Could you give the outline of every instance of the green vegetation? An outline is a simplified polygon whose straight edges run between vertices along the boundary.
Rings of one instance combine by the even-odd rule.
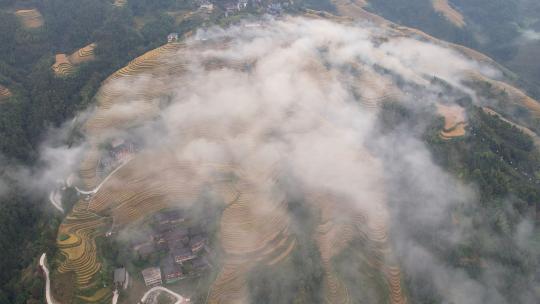
[[[396,23],[411,27],[420,29],[431,35],[442,39],[474,48],[479,46],[473,35],[467,27],[463,28],[457,27],[445,18],[434,11],[430,0],[412,0],[408,1],[394,0],[370,0],[369,5],[366,9],[382,16]]]
[[[495,117],[485,113],[482,109],[470,104],[469,99],[464,99],[459,102],[466,107],[468,114],[467,134],[463,137],[450,140],[440,139],[439,132],[443,126],[442,118],[434,118],[433,123],[428,127],[424,139],[431,151],[434,161],[477,192],[474,202],[460,203],[447,210],[447,220],[428,226],[419,226],[417,222],[409,222],[409,212],[416,213],[414,202],[406,202],[410,207],[400,211],[401,227],[408,227],[414,241],[436,254],[436,258],[449,268],[464,270],[471,278],[481,278],[497,267],[504,275],[505,280],[493,285],[510,303],[531,286],[538,283],[534,278],[534,273],[540,257],[540,250],[521,246],[517,242],[518,227],[526,221],[535,222],[540,205],[540,182],[538,173],[540,169],[540,153],[533,144],[531,138],[513,126]],[[384,104],[381,119],[385,134],[391,134],[405,128],[413,130],[417,115],[427,115],[408,109],[400,104]],[[419,275],[404,278],[413,303],[441,303],[441,295],[435,291],[433,284],[423,276]],[[457,229],[463,225],[467,232],[457,243],[445,241],[441,236],[441,232],[450,227]]]
[[[540,190],[538,183],[537,174],[540,170],[540,155],[533,143],[531,138],[515,127],[497,118],[486,113],[478,108],[472,108],[469,112],[471,122],[468,129],[470,135],[462,140],[450,141],[438,140],[434,134],[428,139],[437,161],[444,167],[448,168],[467,182],[473,182],[478,185],[482,194],[480,200],[481,204],[488,204],[494,200],[506,198],[510,196],[516,197],[512,199],[513,205],[521,214],[526,215],[528,206],[540,209]]]
[[[44,27],[34,29],[24,29],[12,12],[15,1],[1,0],[0,8],[0,84],[9,88],[14,95],[0,104],[0,158],[2,165],[1,176],[9,165],[23,164],[38,167],[38,149],[47,129],[51,127],[58,127],[92,102],[94,96],[102,81],[110,74],[146,51],[166,42],[166,34],[173,31],[183,33],[197,26],[199,22],[188,22],[177,25],[172,23],[170,17],[164,17],[163,10],[169,8],[192,6],[191,1],[129,1],[129,7],[118,8],[105,0],[64,1],[60,0],[26,1],[25,6],[37,8],[42,14],[45,21]],[[20,282],[21,270],[34,261],[41,251],[53,250],[59,219],[49,213],[48,203],[27,194],[10,181],[8,193],[0,198],[0,245],[4,252],[0,264],[0,303],[26,303],[32,299],[31,286]],[[56,77],[51,69],[54,53],[69,53],[92,42],[97,42],[96,60],[79,66],[75,74],[62,78]],[[133,17],[137,15],[145,15],[151,20],[141,31],[135,30]]]

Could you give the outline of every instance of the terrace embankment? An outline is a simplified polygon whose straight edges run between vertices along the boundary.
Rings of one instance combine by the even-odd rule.
[[[95,47],[96,49],[96,44],[92,43],[76,51],[72,55],[60,54],[55,55],[55,62],[51,67],[54,72],[56,76],[63,77],[68,76],[74,73],[76,69],[76,66],[86,62],[92,61],[95,59],[94,52]]]
[[[463,107],[456,105],[449,105],[437,104],[437,113],[444,117],[444,126],[440,133],[440,138],[447,140],[459,137],[464,136],[466,132],[465,128],[467,124],[466,123],[465,110]]]
[[[34,8],[35,9],[24,9],[16,11],[15,14],[19,19],[23,25],[25,27],[29,29],[35,29],[39,28],[43,26],[44,22],[43,18],[41,14],[38,10]]]

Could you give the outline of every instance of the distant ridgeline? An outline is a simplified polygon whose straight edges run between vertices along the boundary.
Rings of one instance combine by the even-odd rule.
[[[537,17],[540,12],[540,2],[525,0],[507,1],[497,0],[420,0],[402,1],[398,0],[370,0],[357,2],[367,2],[366,9],[401,25],[417,28],[429,34],[442,39],[476,49],[490,55],[500,63],[510,68],[517,74],[515,80],[537,98],[540,98],[540,78],[538,62],[534,58],[538,48],[538,43],[527,38],[526,32],[538,31],[538,22]]]

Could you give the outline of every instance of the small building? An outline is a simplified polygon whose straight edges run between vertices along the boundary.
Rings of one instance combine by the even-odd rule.
[[[158,213],[154,216],[154,219],[158,225],[162,225],[169,224],[176,225],[181,223],[185,221],[185,218],[183,214],[180,210],[170,210],[166,211],[162,211]]]
[[[183,278],[184,277],[182,272],[172,256],[169,256],[163,260],[161,265],[163,276],[164,281],[169,284],[177,281]]]
[[[209,12],[212,12],[214,8],[212,3],[208,2],[204,2],[200,5],[199,9],[201,10],[205,10]]]
[[[240,10],[244,9],[246,8],[248,4],[248,0],[238,0],[237,5],[237,9]]]
[[[127,289],[128,285],[128,280],[129,275],[125,268],[121,267],[123,268],[118,268],[114,270],[114,284],[117,289],[124,288],[122,289]]]
[[[177,42],[179,37],[179,34],[177,33],[170,33],[167,37],[167,39],[168,43]]]
[[[167,247],[171,248],[175,246],[180,243],[189,243],[189,237],[188,230],[183,228],[175,228],[177,229],[167,231],[154,235],[154,241],[157,247],[161,249],[166,249]]]
[[[162,283],[161,271],[159,267],[151,267],[143,270],[142,271],[143,278],[146,286],[149,287],[153,287],[159,285],[163,284]]]
[[[163,238],[165,241],[169,246],[171,248],[175,246],[175,244],[181,243],[185,244],[189,242],[189,237],[188,230],[183,228],[177,228],[177,229],[170,231],[166,232],[163,236]]]
[[[204,247],[206,243],[206,238],[205,238],[200,235],[195,235],[197,236],[192,237],[189,244],[191,249],[193,253],[197,253],[201,251]]]
[[[283,9],[281,3],[270,3],[267,10],[269,14],[275,14],[273,15],[281,14]]]
[[[173,256],[176,263],[179,264],[189,261],[197,257],[196,256],[192,251],[191,248],[188,248],[184,247],[182,248],[174,248],[171,252],[172,256]]]
[[[154,230],[159,234],[163,234],[167,232],[168,231],[172,230],[175,227],[169,223],[165,223],[161,224],[160,223],[156,223],[155,228]]]

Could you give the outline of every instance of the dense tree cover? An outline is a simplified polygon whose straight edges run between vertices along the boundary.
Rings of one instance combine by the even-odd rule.
[[[519,37],[519,29],[517,24],[524,16],[519,13],[518,4],[512,1],[500,0],[453,0],[452,2],[467,18],[474,26],[478,26],[487,37],[487,41],[483,43],[482,47],[499,60],[508,60],[514,55],[515,49],[512,43],[515,39]]]
[[[441,253],[443,259],[456,266],[462,266],[473,278],[484,274],[487,262],[489,268],[494,262],[504,268],[505,282],[498,283],[496,287],[509,303],[520,297],[521,293],[528,290],[530,285],[539,284],[532,281],[539,255],[532,249],[525,249],[515,243],[518,226],[528,219],[534,222],[537,212],[540,208],[540,154],[530,137],[515,127],[485,112],[479,108],[471,107],[469,111],[469,134],[462,140],[445,142],[433,137],[428,141],[436,160],[445,168],[453,172],[467,182],[471,182],[479,188],[478,204],[460,212],[472,219],[474,231],[455,248]]]
[[[55,250],[54,242],[49,241],[55,239],[56,228],[59,223],[60,219],[49,213],[44,209],[40,207],[41,202],[29,196],[21,195],[23,189],[16,189],[8,197],[4,197],[0,203],[0,246],[2,250],[0,262],[0,283],[0,300],[0,304],[27,303],[32,303],[26,301],[35,301],[33,303],[41,303],[43,287],[42,279],[38,276],[27,276],[21,280],[19,270],[31,266],[25,271],[36,274],[36,263],[31,265],[42,252],[46,252],[51,255]]]
[[[480,108],[473,106],[467,98],[459,102],[467,108],[468,120],[467,134],[463,137],[450,140],[442,140],[438,134],[443,127],[443,118],[436,119],[426,128],[423,137],[429,148],[436,163],[450,172],[462,182],[476,191],[475,201],[456,205],[448,213],[447,220],[433,224],[420,224],[414,221],[416,209],[415,198],[409,198],[390,196],[390,204],[405,204],[408,208],[399,208],[400,228],[408,231],[415,242],[429,249],[442,264],[449,269],[459,269],[465,271],[470,277],[482,280],[491,269],[497,268],[505,279],[492,286],[510,302],[514,302],[538,283],[533,277],[540,255],[537,249],[517,245],[518,226],[528,220],[534,223],[537,211],[540,207],[540,154],[530,137],[508,123],[486,113]],[[385,104],[381,112],[380,119],[385,134],[391,134],[402,129],[414,130],[418,115],[426,115],[397,104]],[[405,280],[412,302],[417,303],[440,303],[442,299],[426,276],[406,274]],[[441,232],[465,224],[466,233],[457,242],[445,240]],[[405,188],[408,184],[408,180],[398,180]]]
[[[60,52],[69,52],[92,42],[92,35],[95,30],[101,27],[107,17],[107,13],[110,3],[106,1],[84,0],[71,1],[59,0],[44,0],[40,7],[42,7],[41,11],[46,22],[47,31],[49,42],[53,50]]]
[[[50,127],[57,127],[91,103],[102,81],[109,75],[135,57],[165,42],[167,33],[174,31],[182,33],[194,27],[197,23],[185,23],[178,25],[160,9],[173,5],[184,6],[190,1],[128,1],[133,7],[116,8],[108,0],[45,0],[25,1],[25,7],[35,7],[42,13],[45,23],[43,27],[36,29],[25,29],[12,12],[14,1],[1,0],[0,8],[0,84],[9,88],[14,95],[0,104],[0,157],[2,166],[20,164],[33,167],[38,159],[38,151],[46,130]],[[0,303],[31,303],[37,299],[33,291],[37,283],[21,280],[21,270],[37,258],[40,253],[54,245],[56,227],[58,220],[50,214],[47,202],[25,193],[24,189],[10,182],[6,194],[0,195],[0,244],[3,251],[0,261]],[[55,53],[69,53],[92,42],[97,42],[96,60],[78,66],[75,73],[67,77],[56,77],[51,69]],[[134,14],[144,15],[149,21],[139,32],[134,25]],[[0,177],[6,172],[0,171]]]
[[[477,42],[474,38],[469,28],[462,29],[457,27],[433,10],[431,0],[411,0],[407,1],[395,0],[370,0],[367,9],[380,15],[394,22],[411,27],[418,28],[431,35],[453,42],[465,45],[473,48],[478,46]]]
[[[166,14],[160,14],[154,18],[144,25],[141,31],[142,36],[143,36],[146,43],[150,43],[155,40],[154,37],[164,37],[175,29],[175,22],[174,18]]]
[[[143,15],[149,12],[163,11],[163,9],[170,9],[176,6],[179,1],[181,6],[183,2],[184,4],[190,1],[185,0],[183,1],[172,0],[133,0],[127,2],[132,11],[137,15]]]

